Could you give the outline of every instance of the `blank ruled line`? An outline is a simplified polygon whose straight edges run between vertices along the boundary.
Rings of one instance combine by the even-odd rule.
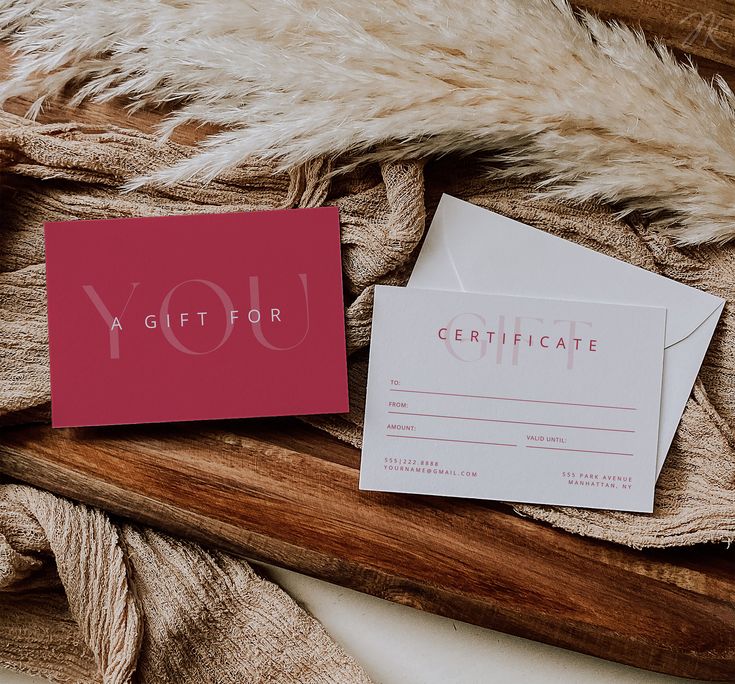
[[[455,439],[432,437],[390,434],[386,434],[386,437],[420,440],[457,443],[473,444],[494,446],[511,447],[517,447],[517,444],[501,443]]]
[[[573,425],[555,424],[536,422],[513,420],[463,416],[399,411],[388,411],[389,414],[411,416],[439,418],[486,422],[550,427],[614,432],[623,433],[635,433],[635,430],[628,429]]]
[[[433,395],[438,396],[446,396],[504,401],[571,406],[606,409],[628,411],[637,411],[636,407],[619,406],[557,401],[496,396],[482,395],[475,395],[458,393],[390,388],[391,393],[392,392]]]
[[[633,453],[614,452],[608,451],[600,451],[581,449],[576,449],[556,447],[535,446],[531,445],[526,445],[527,448],[534,449],[548,450],[583,453],[606,455],[614,455],[632,457]]]

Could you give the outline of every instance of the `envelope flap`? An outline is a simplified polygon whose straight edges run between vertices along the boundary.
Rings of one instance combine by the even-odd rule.
[[[667,309],[665,345],[669,347],[689,336],[715,311],[725,303],[720,298],[558,237],[448,195],[443,195],[409,284],[418,287],[435,287],[437,263],[444,262],[443,269],[452,271],[459,290],[528,296],[662,307]]]

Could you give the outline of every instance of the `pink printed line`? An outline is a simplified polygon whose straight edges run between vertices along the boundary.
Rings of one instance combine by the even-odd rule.
[[[416,436],[406,435],[386,434],[387,437],[433,441],[459,443],[485,445],[511,447],[517,447],[517,444],[500,443],[477,441],[442,438]]]
[[[552,424],[536,422],[521,421],[502,419],[495,419],[476,417],[424,413],[414,412],[388,411],[389,414],[428,417],[465,420],[498,423],[517,424],[560,428],[579,429],[616,432],[625,433],[635,433],[636,430],[586,426],[572,425]]]
[[[633,457],[633,453],[612,452],[606,451],[599,451],[578,449],[564,448],[550,447],[526,445],[527,448],[534,449],[548,450],[572,452],[596,454],[607,455],[615,455]]]
[[[636,407],[632,407],[568,402],[544,400],[505,397],[443,392],[390,388],[390,392],[396,392],[458,397],[520,402],[584,407],[608,409],[632,411],[638,410]]]

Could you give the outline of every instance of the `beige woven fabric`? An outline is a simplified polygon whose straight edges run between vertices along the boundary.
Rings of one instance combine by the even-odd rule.
[[[213,682],[221,683],[368,684],[368,678],[319,625],[275,585],[259,577],[246,562],[224,553],[209,551],[153,531],[114,522],[105,514],[30,487],[0,484],[0,663],[57,681],[123,683],[132,681],[179,684]]]
[[[735,294],[735,247],[680,249],[639,223],[618,221],[608,210],[595,205],[573,206],[538,197],[527,187],[492,181],[469,160],[433,162],[427,166],[413,161],[367,166],[343,175],[330,176],[330,165],[320,159],[288,176],[262,164],[243,167],[203,187],[193,182],[120,194],[118,184],[192,154],[189,148],[169,144],[160,147],[152,137],[128,130],[101,131],[88,125],[30,125],[15,117],[0,114],[0,161],[12,175],[12,199],[3,205],[0,253],[0,410],[7,420],[29,419],[17,411],[44,410],[49,399],[45,328],[41,224],[48,220],[246,210],[325,203],[340,206],[345,283],[348,294],[347,325],[352,401],[349,415],[313,418],[309,421],[359,446],[360,438],[373,286],[375,282],[403,283],[408,276],[426,223],[444,191],[598,250],[729,299]],[[658,484],[654,515],[647,515],[519,505],[518,511],[579,533],[634,546],[670,546],[735,539],[735,362],[729,352],[735,345],[735,319],[728,303]]]

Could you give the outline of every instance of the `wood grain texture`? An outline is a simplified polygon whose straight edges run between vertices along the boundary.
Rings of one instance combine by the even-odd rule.
[[[424,610],[649,669],[686,676],[726,681],[735,680],[735,555],[721,547],[662,552],[640,552],[575,536],[514,515],[505,506],[453,499],[360,492],[358,488],[359,452],[292,419],[150,426],[53,430],[45,425],[5,429],[0,450],[0,471],[10,476],[166,530]]]
[[[719,547],[660,552],[640,552],[574,536],[516,516],[505,506],[461,500],[358,492],[359,452],[293,420],[271,420],[54,431],[44,426],[4,429],[0,435],[0,473],[109,510],[120,516],[421,609],[649,669],[704,679],[735,681],[735,552]],[[722,74],[735,85],[735,40],[732,3],[721,0],[647,0],[583,0],[575,4],[643,28],[649,37],[659,36],[675,50],[692,53],[704,75]],[[105,126],[113,124],[153,132],[164,111],[128,113],[116,103],[69,108],[63,103],[48,104],[39,120],[46,122],[81,121]],[[173,139],[186,145],[198,142],[215,129],[189,126],[178,129]],[[9,50],[0,45],[0,80],[10,67]],[[8,103],[7,110],[23,115],[31,102],[21,99]]]

